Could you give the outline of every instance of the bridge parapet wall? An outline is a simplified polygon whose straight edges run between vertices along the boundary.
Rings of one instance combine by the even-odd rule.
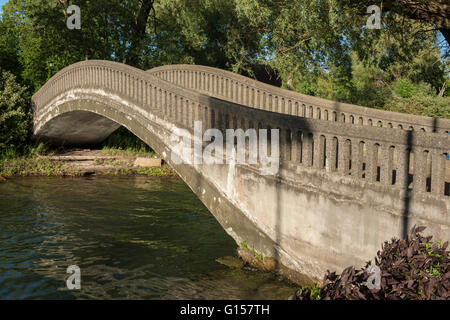
[[[351,179],[403,189],[410,189],[415,192],[431,193],[441,196],[449,196],[449,162],[446,158],[450,149],[450,140],[444,136],[422,132],[417,132],[397,130],[388,133],[384,128],[353,126],[345,123],[325,122],[307,118],[299,119],[286,115],[263,111],[256,112],[240,105],[212,98],[210,108],[213,113],[209,118],[211,126],[215,128],[238,128],[273,129],[278,128],[280,132],[280,159],[281,165],[285,164],[306,167],[336,175],[341,175]]]
[[[191,89],[197,90],[222,99],[259,109],[297,116],[321,120],[397,129],[431,132],[447,135],[450,130],[450,119],[442,119],[419,116],[387,111],[332,101],[302,94],[272,86],[231,72],[210,67],[194,65],[169,65],[148,70],[147,72],[172,83]]]

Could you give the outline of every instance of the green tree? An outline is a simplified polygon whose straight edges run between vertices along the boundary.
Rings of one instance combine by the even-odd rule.
[[[136,20],[141,8],[141,1],[137,0],[120,1],[116,0],[103,0],[91,1],[87,0],[71,1],[39,0],[10,0],[3,8],[3,18],[9,23],[7,29],[15,30],[17,45],[16,51],[22,68],[22,77],[35,91],[41,86],[54,74],[61,69],[73,63],[87,59],[101,59],[132,63],[140,60],[132,55],[140,55],[138,38],[146,35],[136,35],[137,30],[130,27],[136,25]],[[77,4],[81,10],[81,30],[71,30],[67,28],[66,23],[68,17],[67,9],[70,4]]]
[[[366,29],[367,15],[361,6],[351,5],[342,0],[309,1],[305,0],[95,0],[10,0],[5,6],[0,26],[0,66],[11,71],[35,91],[59,70],[75,62],[88,58],[110,60],[129,64],[145,70],[159,65],[183,63],[207,65],[230,70],[253,77],[253,66],[261,64],[270,65],[282,78],[284,87],[303,93],[372,107],[385,108],[394,95],[405,100],[395,92],[395,86],[401,81],[411,83],[415,92],[432,96],[438,94],[449,77],[449,61],[443,58],[437,44],[436,26],[397,11],[388,3],[382,17],[383,28],[379,30]],[[70,30],[66,27],[67,7],[76,3],[81,9],[81,30]]]
[[[7,149],[18,150],[23,150],[27,142],[29,136],[30,120],[29,97],[27,88],[17,83],[16,78],[10,71],[0,71],[0,154],[4,154]]]
[[[181,63],[207,65],[243,73],[250,73],[251,65],[255,63],[257,56],[260,52],[260,40],[263,34],[254,28],[248,21],[247,17],[238,14],[235,0],[160,0],[155,2],[155,17],[151,22],[149,28],[149,34],[147,46],[148,50],[144,57],[144,68],[150,68],[159,65]]]
[[[446,0],[385,0],[380,3],[384,11],[394,14],[400,15],[409,19],[426,22],[427,25],[432,25],[434,30],[440,30],[447,41],[450,45],[450,3]],[[351,0],[339,0],[343,7],[352,8],[364,15],[366,7],[374,4],[374,0],[361,0],[357,1]]]
[[[19,60],[18,51],[18,42],[20,31],[15,24],[14,20],[4,16],[2,18],[0,15],[0,67],[13,73],[17,76],[21,71]]]

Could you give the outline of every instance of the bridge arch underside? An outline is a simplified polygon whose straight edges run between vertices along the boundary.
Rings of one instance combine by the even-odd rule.
[[[38,140],[53,146],[82,147],[99,145],[102,142],[113,132],[120,127],[120,124],[110,119],[92,112],[83,110],[74,110],[59,115],[45,123],[36,136]]]

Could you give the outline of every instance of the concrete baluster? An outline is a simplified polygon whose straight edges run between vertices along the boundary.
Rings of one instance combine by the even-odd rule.
[[[413,190],[416,192],[426,192],[426,156],[425,151],[423,148],[415,147],[414,150],[414,155],[413,178]]]
[[[445,190],[445,178],[446,172],[445,168],[446,162],[446,155],[441,151],[433,150],[431,154],[431,171],[432,169],[431,176],[431,192],[434,194],[443,195]]]
[[[351,140],[349,139],[344,138],[340,137],[339,139],[338,160],[338,172],[344,175],[349,175],[350,173],[351,148],[352,148]]]
[[[397,147],[397,156],[396,179],[396,185],[401,188],[405,190],[408,186],[409,178],[409,170],[410,162],[409,164],[410,154],[410,149],[406,147]]]
[[[378,173],[378,167],[379,163],[378,158],[378,154],[380,146],[378,143],[370,142],[369,141],[366,145],[367,149],[365,160],[366,166],[365,179],[369,182],[375,182],[377,181]]]
[[[175,123],[179,126],[182,126],[183,122],[182,115],[182,102],[183,98],[175,94],[173,94],[173,104],[174,113],[173,114],[173,119]],[[172,96],[172,94],[169,95]]]
[[[362,160],[361,162],[362,156],[362,148],[361,141],[360,141],[356,139],[352,139],[352,143],[351,144],[352,148],[351,157],[351,174],[353,178],[357,179],[361,179],[362,177]]]
[[[316,136],[315,134],[314,149],[314,162],[313,164],[315,168],[322,169],[325,167],[325,158],[326,154],[325,153],[327,142],[326,137],[323,135],[317,134]]]
[[[393,178],[392,175],[393,175],[394,149],[388,144],[385,143],[381,145],[380,156],[379,167],[380,165],[380,182],[384,185],[392,185]]]
[[[280,99],[278,100],[280,100],[279,104],[280,104],[279,110],[281,110],[278,112],[285,114],[287,112],[286,107],[286,102],[284,97],[280,97]]]
[[[326,168],[327,172],[333,172],[337,170],[337,166],[336,168],[337,162],[338,142],[338,138],[331,135],[326,135]]]
[[[302,163],[306,166],[311,167],[313,163],[314,149],[314,137],[312,133],[305,132],[303,135],[304,143],[303,156],[305,157],[302,159]]]

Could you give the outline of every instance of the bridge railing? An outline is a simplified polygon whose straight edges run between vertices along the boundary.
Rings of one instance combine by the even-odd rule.
[[[166,118],[173,113],[171,101],[176,99],[176,106],[180,107],[181,101],[188,102],[206,100],[208,98],[196,92],[176,86],[161,80],[148,74],[143,71],[119,63],[91,60],[77,63],[63,69],[50,79],[32,98],[32,102],[36,119],[40,118],[43,114],[47,112],[46,107],[54,100],[70,91],[77,90],[99,90],[116,95],[123,99],[134,103],[142,108],[142,110],[162,113]]]
[[[296,165],[343,176],[357,180],[406,190],[410,189],[416,192],[428,193],[444,196],[449,196],[450,182],[450,161],[446,160],[446,156],[450,153],[450,139],[439,135],[423,132],[416,132],[401,130],[396,130],[387,135],[384,128],[354,126],[344,123],[318,121],[314,119],[307,119],[299,120],[289,116],[261,111],[255,112],[250,109],[231,103],[218,100],[213,102],[211,110],[214,114],[210,118],[211,126],[221,128],[263,128],[280,130],[280,151],[281,165],[295,172]]]
[[[146,71],[162,79],[181,86],[207,93],[213,96],[254,108],[292,115],[322,120],[362,125],[440,133],[447,134],[450,130],[450,119],[440,119],[392,112],[331,101],[294,92],[269,85],[231,72],[210,67],[191,65],[167,65]]]
[[[450,140],[447,136],[422,131],[394,130],[369,126],[360,126],[345,122],[323,121],[314,118],[294,117],[290,115],[252,108],[244,105],[205,95],[194,90],[188,84],[180,86],[153,76],[146,72],[121,64],[102,61],[85,61],[65,68],[49,80],[32,98],[35,111],[35,124],[44,121],[51,108],[60,100],[66,99],[77,90],[94,95],[111,95],[125,104],[131,104],[139,108],[139,116],[136,121],[156,116],[173,126],[185,128],[193,132],[195,120],[203,121],[205,130],[209,128],[217,128],[223,130],[230,128],[280,129],[281,164],[284,169],[295,171],[297,165],[328,173],[341,175],[347,179],[369,183],[364,185],[366,189],[371,184],[378,184],[394,188],[411,189],[415,192],[428,193],[440,196],[448,196],[450,183],[449,161],[444,159],[450,154]]]

